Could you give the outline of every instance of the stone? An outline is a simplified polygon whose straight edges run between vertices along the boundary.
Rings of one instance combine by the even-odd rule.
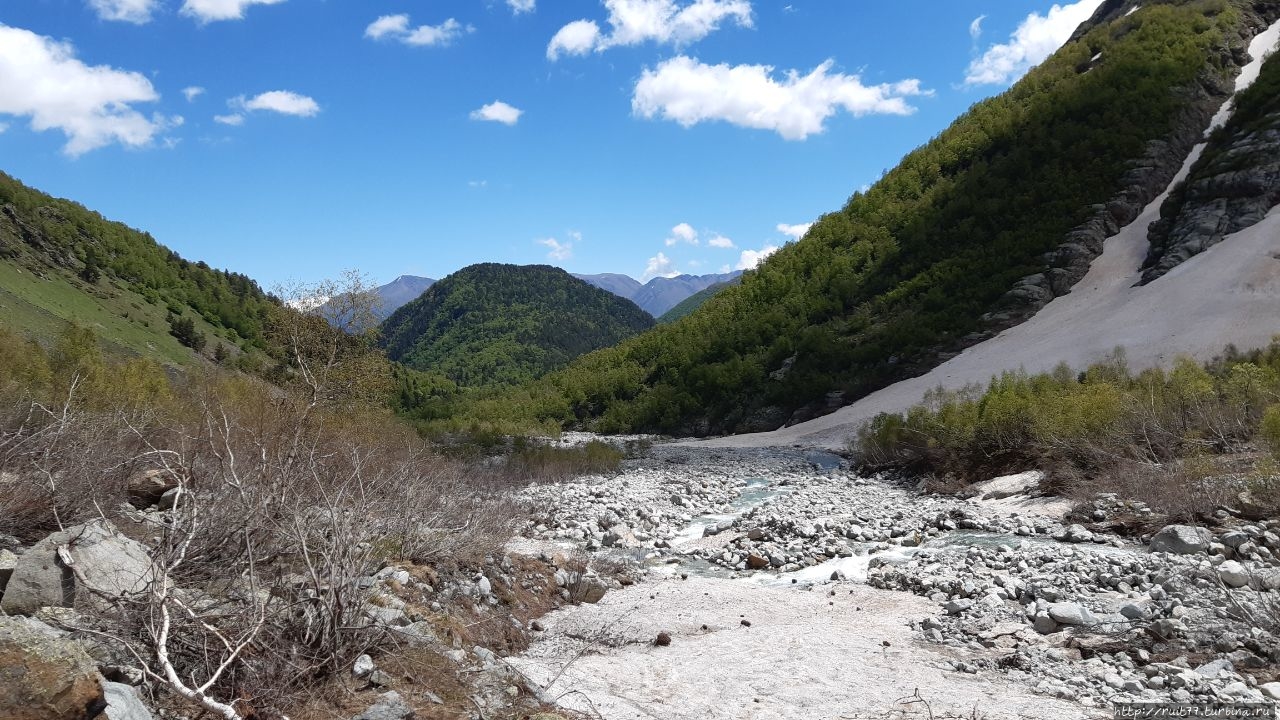
[[[386,627],[403,627],[409,625],[410,621],[405,612],[399,609],[382,607],[371,605],[367,605],[364,609],[365,615],[372,620],[375,624]]]
[[[369,684],[375,687],[388,687],[394,683],[394,678],[389,674],[381,670],[374,670],[366,677]]]
[[[972,600],[964,599],[958,599],[947,602],[943,607],[948,615],[957,615],[971,608],[974,604]]]
[[[136,690],[129,685],[112,682],[104,682],[103,687],[107,706],[100,720],[154,720],[152,713],[138,696]]]
[[[1226,672],[1230,672],[1234,671],[1234,666],[1228,659],[1221,658],[1204,664],[1196,668],[1195,672],[1201,676],[1207,678],[1216,678]]]
[[[1226,532],[1219,536],[1218,541],[1225,546],[1234,549],[1238,549],[1250,540],[1249,536],[1245,533],[1238,530],[1232,530]]]
[[[492,587],[491,582],[487,577],[481,576],[477,582],[477,588],[482,596],[487,596],[492,594]]]
[[[157,504],[165,493],[178,487],[179,483],[171,471],[160,469],[152,469],[133,475],[127,482],[127,496],[130,503],[140,509],[145,509]]]
[[[1222,583],[1228,587],[1233,589],[1246,587],[1250,581],[1250,572],[1239,563],[1233,560],[1223,561],[1219,566],[1217,570],[1218,576]]]
[[[671,635],[667,632],[663,631],[658,633],[654,643],[655,646],[661,647],[665,647],[670,645],[672,641]]]
[[[1064,625],[1077,626],[1085,626],[1097,624],[1098,620],[1087,608],[1075,603],[1054,603],[1049,606],[1048,611],[1049,616],[1056,622]]]
[[[1072,524],[1063,531],[1057,538],[1063,541],[1071,543],[1078,543],[1091,542],[1094,538],[1094,534],[1079,524]]]
[[[7,549],[0,548],[0,595],[2,595],[16,565],[19,557],[11,551]]]
[[[1036,615],[1033,621],[1033,629],[1037,632],[1044,635],[1051,634],[1058,631],[1059,627],[1058,623],[1047,613],[1041,613]]]
[[[750,569],[762,569],[769,566],[770,562],[768,558],[752,551],[747,558],[747,564]]]
[[[373,672],[377,668],[371,657],[367,654],[362,654],[354,662],[352,670],[353,674],[358,678],[362,678]]]
[[[151,561],[146,548],[137,542],[124,536],[107,520],[97,519],[48,536],[19,557],[0,603],[0,610],[9,614],[29,615],[46,606],[72,607],[78,600],[98,606],[109,604],[109,598],[127,597],[143,593],[152,581]]]
[[[1206,528],[1194,526],[1180,525],[1170,525],[1163,528],[1153,536],[1149,544],[1149,551],[1154,552],[1164,552],[1173,554],[1184,555],[1198,554],[1206,551],[1209,546],[1213,541],[1213,536]]]
[[[156,508],[162,511],[172,510],[178,500],[179,496],[182,492],[181,487],[176,487],[167,491],[156,501]]]
[[[362,713],[353,717],[352,720],[408,720],[414,717],[415,713],[412,709],[396,691],[389,691],[379,696],[377,702]]]
[[[1122,616],[1130,620],[1145,620],[1149,618],[1149,612],[1144,608],[1138,605],[1130,603],[1123,606],[1119,611]]]
[[[34,619],[22,617],[0,617],[0,718],[7,720],[60,720],[64,718],[94,718],[107,706],[103,685],[94,662],[77,643],[61,636],[56,630]]]
[[[1258,688],[1264,696],[1272,700],[1280,700],[1280,682],[1271,682],[1259,686]]]

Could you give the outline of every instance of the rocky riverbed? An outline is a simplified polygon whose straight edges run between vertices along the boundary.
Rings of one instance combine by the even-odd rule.
[[[601,567],[635,562],[645,579],[591,604],[558,610],[542,620],[539,641],[510,662],[562,705],[606,718],[883,717],[889,713],[1005,717],[1084,717],[1109,715],[1111,702],[1267,702],[1280,695],[1280,612],[1280,521],[1251,522],[1223,509],[1214,528],[1169,527],[1149,537],[1124,539],[1107,531],[1115,515],[1142,516],[1150,511],[1103,495],[1063,520],[1070,503],[1039,495],[1037,472],[1003,478],[977,486],[968,498],[925,494],[915,486],[883,477],[856,477],[832,455],[773,449],[735,450],[658,446],[614,476],[527,489],[524,499],[534,511],[519,547],[526,552],[584,551]]]

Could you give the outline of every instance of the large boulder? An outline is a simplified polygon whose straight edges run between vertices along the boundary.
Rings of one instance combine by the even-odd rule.
[[[129,478],[127,485],[127,492],[130,503],[142,510],[158,504],[163,496],[168,492],[178,487],[178,483],[172,471],[158,469],[143,471]]]
[[[150,558],[144,546],[124,536],[107,520],[97,519],[48,536],[19,557],[0,603],[0,610],[8,614],[30,615],[43,606],[73,607],[77,601],[100,605],[113,598],[130,596],[145,591],[153,577]]]
[[[84,720],[97,717],[107,704],[102,684],[94,663],[79,645],[38,620],[22,617],[0,617],[0,717],[9,720]]]
[[[1163,528],[1152,537],[1149,546],[1150,552],[1163,552],[1181,555],[1189,555],[1203,553],[1214,540],[1212,533],[1207,528],[1184,525],[1170,525]]]
[[[113,682],[106,682],[103,686],[107,706],[100,720],[154,720],[154,716],[138,696],[134,688],[125,684]]]

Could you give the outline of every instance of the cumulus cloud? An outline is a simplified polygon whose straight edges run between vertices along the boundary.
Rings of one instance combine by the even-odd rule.
[[[243,19],[246,8],[253,5],[271,5],[281,3],[285,0],[185,0],[181,10],[183,14],[193,17],[204,23],[226,20]]]
[[[812,223],[792,224],[779,223],[776,228],[779,233],[789,236],[796,241],[802,238],[812,225]]]
[[[676,268],[674,261],[667,257],[660,251],[656,256],[649,259],[641,280],[647,280],[656,277],[675,277],[681,274]]]
[[[554,35],[547,48],[546,54],[549,60],[556,60],[562,55],[583,55],[598,47],[600,39],[600,28],[594,21],[584,20],[578,20],[565,25]]]
[[[298,94],[291,91],[277,90],[262,93],[251,98],[238,97],[231,101],[231,106],[247,111],[266,111],[281,114],[300,117],[311,117],[317,115],[320,111],[320,107],[316,101],[310,97]]]
[[[752,9],[749,0],[699,0],[680,6],[673,0],[604,0],[611,32],[606,36],[592,20],[577,20],[562,27],[553,37],[547,48],[547,57],[555,61],[562,55],[583,55],[593,51],[598,52],[617,46],[637,45],[647,42],[684,46],[702,39],[727,22],[748,28],[753,26]]]
[[[932,94],[920,88],[919,80],[910,79],[890,84],[864,85],[859,76],[832,72],[833,61],[828,60],[804,76],[792,69],[776,80],[773,67],[762,65],[709,65],[685,56],[677,56],[659,64],[656,69],[645,69],[635,88],[632,101],[633,113],[646,118],[661,117],[689,127],[702,122],[719,120],[743,127],[774,131],[787,140],[801,140],[824,131],[824,122],[841,109],[857,117],[870,114],[906,115],[915,111],[906,98]]]
[[[104,65],[90,67],[77,58],[73,45],[28,31],[0,24],[0,114],[28,118],[34,131],[60,130],[68,139],[63,152],[72,157],[114,143],[134,148],[150,145],[157,136],[180,123],[181,119],[157,114],[147,117],[135,108],[133,104],[156,102],[160,96],[146,77],[139,73],[120,70]]]
[[[766,258],[778,250],[778,246],[768,245],[759,250],[743,250],[735,269],[740,270],[750,270],[755,268]]]
[[[670,237],[665,240],[665,244],[669,247],[682,243],[693,245],[699,245],[698,232],[691,225],[682,222],[672,228]]]
[[[411,46],[447,46],[463,34],[475,31],[472,27],[463,25],[453,18],[449,18],[438,25],[422,25],[415,28],[411,27],[409,15],[405,14],[380,16],[365,29],[364,37],[376,40],[388,39],[398,41]]]
[[[197,98],[205,93],[205,89],[203,87],[195,86],[190,86],[182,89],[182,93],[188,102],[192,102]]]
[[[158,0],[88,0],[88,4],[102,20],[128,22],[138,24],[144,24],[150,21],[153,12],[158,5]]]
[[[470,113],[470,119],[475,120],[496,122],[511,126],[517,123],[523,111],[501,101],[494,101]]]
[[[515,15],[533,12],[536,7],[536,0],[507,0],[507,4]]]
[[[1072,4],[1052,6],[1046,15],[1035,13],[1029,14],[1016,29],[1007,43],[992,45],[979,57],[972,61],[966,72],[964,84],[968,86],[993,84],[1002,85],[1016,80],[1063,45],[1078,26],[1089,18],[1103,0],[1080,0]]]
[[[726,249],[735,249],[736,246],[731,239],[719,234],[714,234],[708,241],[708,245],[713,248]]]
[[[224,115],[215,115],[213,119],[215,122],[231,126],[242,126],[245,120],[244,115],[237,113],[232,114]]]

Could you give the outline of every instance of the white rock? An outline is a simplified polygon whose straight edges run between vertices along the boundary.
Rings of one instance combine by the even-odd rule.
[[[1231,588],[1241,588],[1249,585],[1250,574],[1246,568],[1236,561],[1228,560],[1219,565],[1218,570],[1218,576],[1225,585]]]

